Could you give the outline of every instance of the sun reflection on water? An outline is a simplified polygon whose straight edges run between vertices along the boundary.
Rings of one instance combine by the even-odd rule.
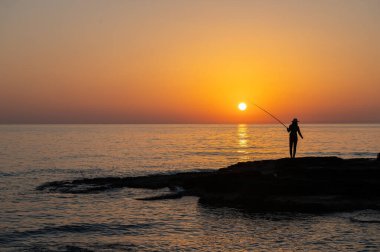
[[[237,153],[241,154],[240,159],[241,161],[245,161],[249,159],[249,153],[248,149],[249,145],[249,140],[248,125],[246,124],[239,124],[237,127],[237,136],[238,144]]]

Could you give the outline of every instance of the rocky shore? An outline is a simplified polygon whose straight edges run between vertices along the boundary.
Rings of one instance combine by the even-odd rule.
[[[247,209],[254,211],[282,211],[315,212],[347,211],[367,209],[380,209],[380,161],[373,159],[343,159],[335,157],[303,157],[305,158],[289,159],[267,160],[238,163],[234,165],[214,171],[180,173],[168,175],[161,174],[136,177],[109,177],[49,182],[38,186],[37,190],[49,192],[70,193],[98,193],[103,191],[126,187],[133,188],[146,188],[151,189],[170,188],[171,193],[143,199],[144,200],[157,200],[174,199],[186,196],[197,196],[201,204],[210,204],[218,206],[230,206]]]

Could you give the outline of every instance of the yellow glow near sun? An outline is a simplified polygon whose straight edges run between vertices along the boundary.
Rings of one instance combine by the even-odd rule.
[[[241,104],[240,102],[238,106],[239,110],[244,111],[248,108],[247,107],[246,103],[242,102]]]

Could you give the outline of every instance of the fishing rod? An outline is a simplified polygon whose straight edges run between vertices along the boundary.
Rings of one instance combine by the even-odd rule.
[[[252,104],[254,105],[269,115],[281,124],[287,129],[289,128],[285,125],[285,124],[272,114],[266,110],[254,103]]]

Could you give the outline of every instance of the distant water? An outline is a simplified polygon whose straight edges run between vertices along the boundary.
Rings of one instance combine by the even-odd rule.
[[[280,125],[0,125],[0,251],[76,251],[80,250],[101,251],[233,251],[257,250],[302,251],[380,251],[380,212],[369,210],[351,213],[339,213],[324,215],[316,215],[285,213],[257,214],[230,208],[215,208],[199,204],[195,197],[186,197],[182,199],[150,202],[138,201],[134,198],[162,193],[167,190],[156,191],[131,189],[114,190],[95,194],[79,195],[40,192],[35,190],[36,186],[48,181],[89,177],[114,176],[133,176],[146,174],[221,168],[242,161],[288,157],[288,137],[285,129]],[[380,125],[301,125],[301,130],[305,138],[299,141],[298,156],[337,156],[345,158],[375,158],[380,149]]]

